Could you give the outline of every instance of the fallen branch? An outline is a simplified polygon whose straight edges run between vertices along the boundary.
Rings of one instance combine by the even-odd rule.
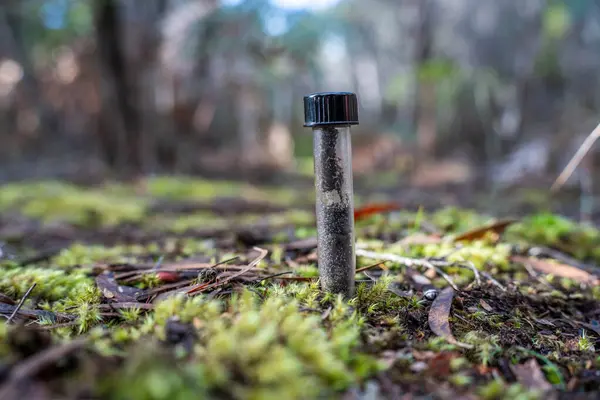
[[[387,253],[378,253],[361,249],[356,249],[356,255],[368,258],[396,262],[410,267],[419,266],[433,270],[445,279],[454,290],[460,291],[450,276],[445,273],[437,266],[427,260],[410,258]],[[451,263],[446,263],[445,266],[449,266],[454,265]],[[437,261],[435,262],[439,264],[441,262]]]

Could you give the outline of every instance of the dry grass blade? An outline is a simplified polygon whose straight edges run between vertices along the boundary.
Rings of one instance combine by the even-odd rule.
[[[239,259],[239,256],[235,256],[221,261],[216,263],[198,263],[182,262],[171,264],[164,265],[156,271],[184,271],[189,270],[212,269]],[[246,267],[244,266],[233,265],[235,266],[228,266],[227,269],[238,268],[242,269]]]
[[[220,281],[215,282],[211,284],[202,284],[198,285],[187,291],[187,294],[190,295],[201,292],[205,290],[212,289],[221,286],[234,279],[244,274],[253,268],[265,258],[268,253],[268,250],[256,247],[252,248],[259,252],[259,256],[249,263],[247,267],[235,273]]]
[[[569,178],[591,148],[600,135],[600,123],[586,138],[573,157],[552,185],[550,190],[554,192],[561,188],[568,179]]]
[[[355,271],[356,274],[367,271],[367,270],[380,266],[383,268],[385,268],[385,261],[381,261],[374,264],[360,268]]]
[[[449,343],[468,349],[474,348],[471,345],[459,342],[454,338],[449,325],[449,319],[452,302],[454,295],[454,290],[449,287],[441,291],[433,302],[428,316],[428,320],[430,328],[435,334],[446,339]]]
[[[535,270],[546,274],[550,274],[564,278],[572,279],[580,283],[592,285],[596,285],[600,282],[598,277],[573,266],[545,260],[532,257],[512,256],[510,260],[526,265]]]

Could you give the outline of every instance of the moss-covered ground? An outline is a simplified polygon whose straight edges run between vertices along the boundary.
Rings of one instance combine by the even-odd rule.
[[[59,181],[0,185],[0,399],[76,399],[496,399],[598,398],[600,394],[600,358],[596,350],[600,333],[600,268],[600,230],[548,212],[545,207],[505,222],[479,212],[455,207],[410,207],[365,216],[356,221],[357,251],[356,296],[347,300],[319,291],[312,188],[256,187],[246,184],[158,176],[133,184],[110,183],[84,188]],[[356,194],[357,208],[390,198],[383,195]]]

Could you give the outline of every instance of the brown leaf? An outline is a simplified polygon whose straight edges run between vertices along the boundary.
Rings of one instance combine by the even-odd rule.
[[[550,274],[564,278],[572,279],[578,282],[593,285],[598,285],[598,277],[576,267],[543,259],[540,259],[532,257],[512,256],[510,260],[527,265],[535,270],[546,274]]]
[[[510,367],[519,382],[528,389],[547,391],[553,390],[553,387],[546,379],[536,359],[533,358],[522,364],[516,365],[511,365]]]
[[[403,245],[418,245],[435,244],[439,244],[443,239],[438,235],[433,234],[429,235],[421,233],[415,233],[417,234],[410,235],[405,237],[396,244]]]
[[[428,320],[430,328],[435,334],[444,338],[450,343],[465,348],[470,349],[474,346],[459,342],[454,338],[449,325],[449,318],[452,302],[454,295],[454,290],[452,287],[448,287],[441,291],[440,291],[433,303],[429,312]]]
[[[453,352],[443,352],[435,355],[428,363],[428,372],[432,375],[438,377],[445,377],[451,374],[452,370],[451,365],[452,360],[460,357],[460,354]]]
[[[502,234],[506,228],[517,221],[516,219],[506,219],[504,220],[500,220],[487,225],[470,230],[456,237],[454,241],[472,241],[484,238],[488,233],[494,233],[498,235]]]
[[[492,312],[493,310],[493,309],[485,300],[481,299],[480,300],[480,304],[485,311]]]
[[[96,277],[96,284],[101,291],[105,298],[117,302],[137,302],[138,298],[145,294],[145,290],[128,286],[118,285],[115,279],[108,274],[103,274]]]
[[[374,204],[369,204],[362,207],[358,208],[354,211],[354,218],[356,221],[367,218],[371,216],[392,211],[396,211],[401,209],[401,205],[394,203],[372,203]]]

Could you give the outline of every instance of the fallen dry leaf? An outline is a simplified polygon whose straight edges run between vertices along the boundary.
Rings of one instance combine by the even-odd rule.
[[[134,287],[119,285],[111,275],[105,273],[97,276],[95,280],[97,286],[101,291],[104,297],[115,302],[136,302],[142,296],[146,294],[145,290],[136,288]]]
[[[401,206],[395,203],[382,203],[380,204],[369,204],[362,207],[358,208],[354,211],[354,219],[358,221],[359,220],[367,218],[374,215],[392,211],[396,211],[401,209]]]
[[[493,310],[493,309],[485,300],[481,299],[480,300],[480,304],[485,311],[492,312]]]
[[[436,354],[428,363],[428,373],[434,376],[439,377],[446,377],[452,373],[451,365],[452,361],[460,356],[460,354],[455,352],[444,352]]]
[[[572,279],[578,282],[593,285],[598,285],[598,277],[578,268],[569,265],[532,257],[512,256],[510,260],[527,265],[535,270],[546,274],[550,274],[564,278]]]
[[[438,235],[432,234],[429,235],[421,233],[417,233],[412,235],[407,236],[399,241],[398,240],[397,244],[402,245],[419,245],[434,244],[438,244],[442,242],[442,238]]]
[[[465,348],[470,349],[474,346],[459,342],[454,338],[449,325],[449,318],[452,302],[454,295],[454,290],[452,287],[448,287],[440,292],[432,304],[428,317],[428,320],[430,328],[435,334],[444,338],[450,343]]]
[[[487,234],[492,233],[496,234],[498,236],[502,234],[508,226],[518,221],[515,219],[506,219],[504,220],[500,220],[487,225],[470,230],[456,237],[454,241],[472,241],[484,238]],[[496,240],[500,238],[498,237]]]
[[[522,364],[509,366],[519,382],[528,389],[536,390],[549,391],[553,389],[553,387],[546,379],[536,359],[533,358]]]

